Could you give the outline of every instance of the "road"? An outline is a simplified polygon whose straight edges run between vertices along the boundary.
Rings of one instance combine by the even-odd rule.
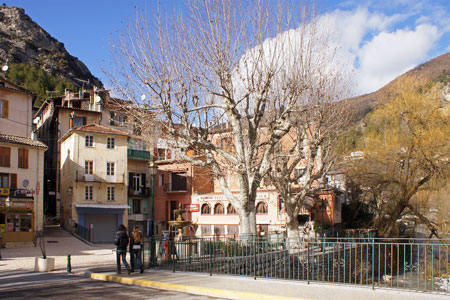
[[[15,271],[4,271],[0,273],[0,299],[16,300],[17,299],[56,299],[60,300],[69,299],[96,299],[121,300],[125,299],[129,300],[142,299],[204,300],[208,299],[225,300],[224,298],[215,298],[170,291],[165,291],[135,286],[129,286],[111,282],[97,281],[77,275],[69,275],[61,272],[57,273],[42,273]]]

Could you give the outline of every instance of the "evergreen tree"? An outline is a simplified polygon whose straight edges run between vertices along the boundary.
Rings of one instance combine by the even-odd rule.
[[[37,94],[37,99],[34,106],[39,107],[48,96],[46,91],[56,91],[58,95],[63,94],[65,89],[70,89],[75,91],[77,88],[75,84],[64,78],[59,78],[49,74],[42,70],[30,64],[18,63],[20,64],[11,64],[7,73],[9,80],[14,83],[28,89]]]

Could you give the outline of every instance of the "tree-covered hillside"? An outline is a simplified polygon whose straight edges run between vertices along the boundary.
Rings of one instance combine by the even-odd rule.
[[[56,91],[57,96],[63,94],[65,89],[77,90],[77,87],[73,83],[64,78],[59,78],[51,75],[40,69],[28,64],[19,63],[10,65],[7,74],[10,81],[16,84],[26,88],[37,94],[37,99],[34,105],[35,107],[39,107],[48,96],[47,91]]]

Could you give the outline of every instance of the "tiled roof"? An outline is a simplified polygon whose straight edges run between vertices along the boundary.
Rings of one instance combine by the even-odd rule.
[[[29,90],[25,88],[15,84],[12,82],[8,80],[2,76],[0,76],[0,81],[6,82],[10,85],[14,86],[12,87],[0,86],[1,88],[9,90],[16,91],[28,94],[34,96],[36,96],[36,94]]]
[[[34,147],[47,148],[47,146],[43,143],[39,141],[36,141],[30,138],[17,136],[2,134],[0,132],[0,142],[13,144],[30,146]]]
[[[93,132],[99,133],[110,134],[120,135],[129,136],[129,133],[123,131],[97,124],[89,124],[91,125],[86,125],[74,128],[73,127],[73,131]]]

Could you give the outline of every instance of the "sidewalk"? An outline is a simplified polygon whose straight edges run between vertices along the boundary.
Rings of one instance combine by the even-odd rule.
[[[383,289],[377,289],[373,290],[369,287],[361,287],[316,283],[307,284],[306,282],[269,279],[255,279],[247,277],[201,274],[197,273],[179,272],[174,273],[166,270],[147,270],[143,274],[135,273],[128,275],[118,275],[112,272],[104,273],[86,272],[86,276],[98,280],[118,282],[123,284],[136,285],[157,289],[183,292],[192,294],[233,299],[284,300],[329,300],[343,300],[356,299],[373,300],[377,299],[390,300],[427,300],[450,299],[450,295],[440,294],[430,294],[406,291]]]
[[[88,268],[103,266],[111,268],[115,266],[115,246],[111,244],[90,245],[80,240],[61,228],[55,227],[45,227],[45,238],[44,238],[47,257],[55,257],[55,271],[65,271],[67,266],[67,255],[71,254],[71,261],[72,269],[74,273],[84,274],[85,270]],[[35,257],[43,257],[39,246],[35,246],[31,243],[16,243],[14,244],[7,244],[6,248],[0,249],[2,258],[0,261],[0,271],[11,271],[15,270],[34,271]]]

